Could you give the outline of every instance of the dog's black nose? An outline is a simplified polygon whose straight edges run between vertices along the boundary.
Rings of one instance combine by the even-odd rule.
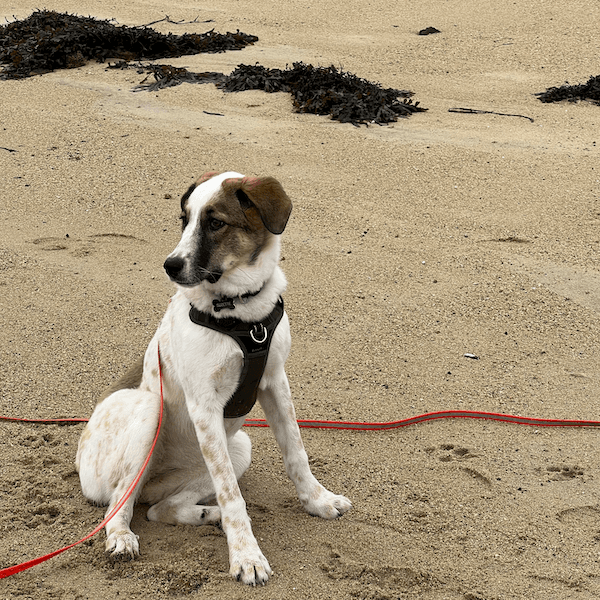
[[[172,279],[176,279],[181,272],[185,263],[181,257],[175,256],[173,257],[168,257],[165,261],[163,266],[168,276]]]

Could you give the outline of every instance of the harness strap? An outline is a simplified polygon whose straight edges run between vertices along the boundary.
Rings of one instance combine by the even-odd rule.
[[[210,314],[198,310],[191,305],[189,314],[190,320],[196,324],[209,328],[230,336],[236,341],[242,350],[244,357],[244,362],[236,390],[227,403],[224,409],[224,418],[237,418],[242,417],[249,413],[256,401],[259,383],[263,375],[273,334],[284,313],[284,300],[280,297],[272,312],[262,321],[255,323],[248,323],[235,318],[227,318],[217,319]]]

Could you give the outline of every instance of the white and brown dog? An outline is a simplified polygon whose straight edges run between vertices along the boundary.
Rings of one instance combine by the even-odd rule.
[[[279,183],[270,177],[250,178],[231,172],[205,174],[181,199],[183,230],[182,239],[163,265],[177,289],[143,359],[105,393],[81,436],[76,463],[84,495],[91,501],[108,506],[107,514],[114,508],[137,475],[154,440],[160,408],[159,346],[163,377],[164,403],[163,424],[154,454],[134,493],[106,526],[108,552],[117,557],[133,557],[139,553],[138,537],[129,529],[135,501],[150,503],[148,519],[171,524],[201,525],[220,521],[228,542],[231,575],[247,584],[265,583],[272,571],[255,538],[237,481],[251,464],[251,441],[241,429],[245,416],[227,417],[226,406],[238,388],[247,355],[234,337],[191,319],[193,313],[214,324],[237,322],[255,328],[261,343],[271,332],[263,324],[281,303],[280,297],[287,284],[279,265],[280,237],[291,213],[291,202]],[[312,475],[296,419],[284,365],[290,349],[289,321],[281,308],[280,319],[272,334],[257,397],[283,454],[285,467],[307,512],[331,520],[352,508],[349,499],[326,490]],[[217,505],[203,505],[216,498]]]

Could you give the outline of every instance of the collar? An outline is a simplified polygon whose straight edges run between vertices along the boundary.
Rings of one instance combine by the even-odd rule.
[[[237,303],[246,304],[249,298],[253,297],[259,294],[262,290],[264,286],[255,292],[249,292],[239,295],[235,297],[225,297],[221,296],[217,299],[214,299],[212,303],[214,312],[218,313],[219,312],[224,309],[235,309]]]

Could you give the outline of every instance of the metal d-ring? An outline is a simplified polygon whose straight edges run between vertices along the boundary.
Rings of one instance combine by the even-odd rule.
[[[250,336],[255,343],[260,344],[264,343],[266,340],[268,335],[268,331],[261,322],[258,324],[253,326],[253,327],[250,331]],[[256,335],[263,335],[262,339],[257,339]],[[261,328],[262,332],[257,328]]]

